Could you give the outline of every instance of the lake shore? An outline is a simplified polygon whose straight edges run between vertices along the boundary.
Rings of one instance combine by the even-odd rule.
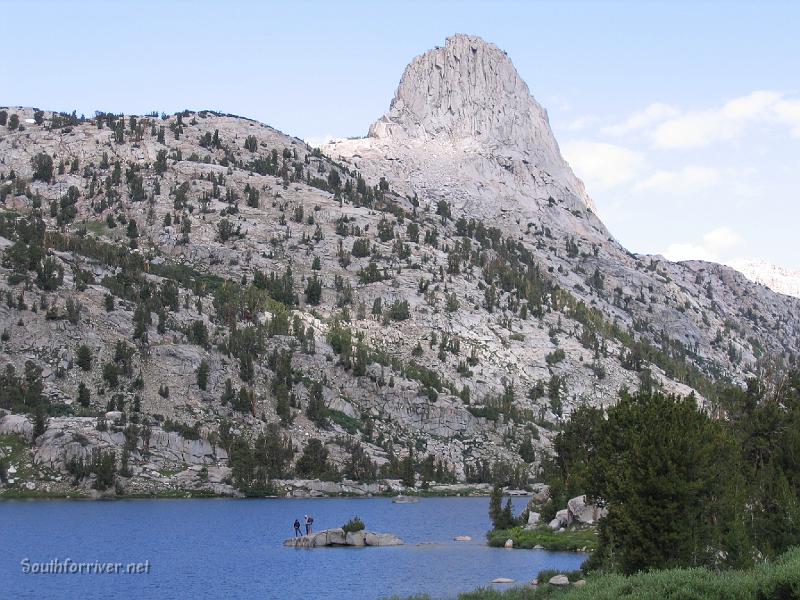
[[[488,484],[451,484],[431,485],[426,489],[406,488],[396,480],[385,480],[373,483],[363,483],[344,480],[340,482],[295,479],[291,480],[276,480],[272,482],[278,493],[259,496],[259,498],[286,499],[377,498],[392,498],[400,495],[417,498],[476,497],[489,497],[492,487]],[[0,500],[27,499],[95,499],[99,500],[148,499],[238,498],[245,499],[243,495],[235,493],[217,493],[209,489],[184,488],[167,485],[150,490],[130,492],[111,488],[104,491],[75,487],[63,481],[38,481],[31,487],[26,484],[0,487]],[[524,490],[511,490],[511,497],[528,498]]]

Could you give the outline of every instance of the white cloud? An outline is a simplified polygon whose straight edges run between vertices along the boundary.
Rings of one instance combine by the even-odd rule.
[[[692,195],[700,190],[712,187],[719,184],[722,180],[721,173],[716,169],[702,166],[688,165],[677,171],[671,171],[661,170],[657,171],[645,179],[635,184],[633,188],[635,192],[656,191],[661,191],[673,194]]]
[[[775,104],[774,108],[777,115],[780,120],[792,127],[792,134],[797,137],[800,137],[800,100],[781,100]]]
[[[690,243],[674,243],[669,245],[663,254],[666,258],[674,262],[689,260],[697,260],[714,261],[716,257],[709,252],[704,246]]]
[[[716,253],[727,251],[739,245],[743,242],[742,236],[738,233],[726,226],[721,226],[707,233],[703,236],[703,240],[705,247]]]
[[[670,244],[663,254],[667,259],[675,261],[694,260],[718,261],[728,253],[742,244],[744,240],[740,234],[725,226],[720,226],[704,234],[699,242],[684,242]]]
[[[652,103],[643,110],[634,113],[622,123],[604,128],[601,133],[613,136],[622,136],[640,130],[644,129],[670,118],[675,117],[680,114],[679,110],[667,104],[661,103]]]
[[[597,121],[597,117],[591,116],[582,116],[584,117],[579,117],[570,122],[567,126],[567,129],[571,131],[579,131],[584,129]]]
[[[680,148],[703,147],[716,142],[732,140],[742,135],[748,125],[754,122],[762,122],[777,121],[786,124],[794,114],[791,106],[784,108],[785,119],[776,110],[783,96],[780,92],[766,91],[755,91],[748,95],[732,99],[719,107],[705,110],[691,111],[662,122],[652,132],[652,140],[656,146],[664,148]]]
[[[800,99],[789,97],[784,92],[762,90],[731,99],[718,106],[699,110],[681,110],[669,104],[658,102],[652,103],[642,110],[635,112],[622,122],[600,129],[604,135],[617,137],[638,133],[646,134],[656,147],[670,149],[702,147],[739,138],[753,125],[777,125],[789,128],[792,135],[800,138]]]
[[[332,134],[328,133],[322,136],[312,136],[308,137],[304,140],[310,147],[315,148],[320,147],[331,142],[336,139]]]
[[[612,144],[579,140],[566,142],[562,147],[563,154],[578,176],[586,182],[590,189],[595,188],[611,188],[633,181],[645,166],[645,160],[642,154],[626,148]]]

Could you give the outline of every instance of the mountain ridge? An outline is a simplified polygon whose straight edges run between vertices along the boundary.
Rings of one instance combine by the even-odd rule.
[[[96,483],[97,472],[79,470],[74,461],[91,461],[93,451],[116,452],[122,490],[152,491],[179,488],[230,494],[258,494],[288,477],[349,478],[366,482],[399,480],[525,483],[539,474],[559,427],[579,405],[613,405],[620,389],[658,389],[683,395],[693,392],[713,410],[715,382],[743,383],[770,361],[794,361],[800,335],[800,301],[770,292],[728,267],[702,262],[672,263],[660,257],[632,255],[611,236],[547,146],[551,167],[484,145],[477,136],[371,137],[332,143],[320,151],[258,122],[207,111],[138,116],[98,113],[92,120],[34,109],[5,109],[6,119],[17,116],[16,128],[0,122],[0,286],[1,372],[10,395],[0,396],[0,435],[21,435],[32,444],[26,451],[34,483],[70,491],[68,481],[47,481],[48,473],[72,474],[81,490]],[[42,394],[24,402],[29,379]]]

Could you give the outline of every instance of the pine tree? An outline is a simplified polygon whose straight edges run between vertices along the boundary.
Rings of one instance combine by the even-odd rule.
[[[167,171],[167,150],[159,150],[157,153],[157,157],[154,165],[154,169],[157,175],[161,175]]]
[[[693,397],[679,398],[657,394],[625,396],[609,411],[594,439],[588,493],[599,501],[608,504],[609,514],[600,521],[600,547],[591,559],[595,565],[615,565],[626,574],[646,569],[712,565],[717,549],[727,553],[730,549],[721,544],[725,529],[738,527],[736,517],[727,512],[735,503],[729,500],[736,489],[744,484],[741,478],[725,466],[737,464],[735,443],[723,425],[699,410]]]
[[[84,344],[79,347],[76,354],[76,364],[84,371],[89,371],[91,368],[92,357],[90,349]]]
[[[197,384],[200,389],[205,391],[207,388],[208,378],[210,369],[208,364],[205,360],[201,360],[201,362],[197,370]]]
[[[53,177],[54,166],[52,157],[46,153],[37,153],[31,160],[33,171],[33,179],[38,181],[49,182]]]
[[[310,439],[301,456],[296,463],[297,474],[303,477],[314,477],[321,478],[332,474],[333,469],[328,460],[328,451],[320,440],[316,438]]]
[[[321,382],[315,381],[311,386],[309,393],[309,400],[306,412],[308,418],[320,426],[325,426],[327,423],[327,418],[328,412],[323,399],[323,388]]]
[[[78,387],[78,395],[77,399],[80,405],[84,407],[89,407],[90,403],[91,396],[88,388],[82,381]]]
[[[413,448],[409,446],[408,454],[403,460],[401,466],[401,483],[408,488],[414,488],[416,483],[415,477],[414,460]]]
[[[499,485],[495,485],[492,490],[489,502],[489,517],[495,529],[498,529],[499,518],[502,511],[502,487]]]
[[[322,282],[316,274],[308,280],[305,290],[305,297],[306,303],[315,306],[320,304],[322,293]]]
[[[224,385],[224,389],[221,396],[220,401],[223,406],[233,402],[235,398],[236,394],[233,388],[232,381],[230,378],[227,378]]]
[[[520,455],[523,460],[528,463],[531,463],[535,461],[535,452],[532,443],[531,436],[527,435],[524,440],[520,447],[519,452]]]

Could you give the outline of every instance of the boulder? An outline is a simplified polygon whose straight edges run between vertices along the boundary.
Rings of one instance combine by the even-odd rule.
[[[556,512],[555,518],[558,519],[562,527],[566,527],[571,523],[572,519],[569,509],[563,509]]]
[[[113,423],[117,423],[122,420],[124,414],[120,411],[109,411],[105,413],[105,420]]]
[[[575,587],[579,587],[577,588],[584,587],[586,584],[586,580],[582,579],[579,580],[574,582],[573,585]]]
[[[540,506],[546,503],[550,498],[550,489],[548,485],[544,484],[535,484],[533,487],[533,494],[531,499],[529,503],[529,509],[532,505],[535,506]]]
[[[327,545],[347,545],[346,536],[344,531],[341,527],[327,530]]]
[[[0,418],[0,434],[15,434],[20,436],[30,442],[33,438],[33,425],[26,415],[8,414]]]
[[[587,503],[585,494],[569,500],[567,505],[571,518],[580,523],[589,525],[594,524],[601,518],[607,514],[607,509],[594,504]]]
[[[314,547],[314,536],[305,535],[307,536],[304,536],[289,538],[284,541],[284,546],[288,546],[298,548],[310,548]]]
[[[393,546],[402,545],[403,541],[395,535],[386,533],[381,533],[365,532],[365,544],[368,546]]]
[[[392,499],[393,504],[412,504],[420,502],[418,498],[411,496],[399,495]]]
[[[541,515],[539,512],[531,511],[528,514],[527,523],[525,527],[527,529],[532,529],[536,527],[539,523],[541,519]]]
[[[567,526],[572,522],[572,518],[568,509],[562,509],[556,513],[555,518],[547,525],[553,530],[557,530]]]
[[[366,545],[365,539],[365,535],[363,531],[359,531],[355,532],[347,532],[345,538],[346,545],[351,546],[360,547]]]
[[[564,575],[555,575],[547,582],[551,585],[556,586],[565,586],[569,585],[569,579]]]

